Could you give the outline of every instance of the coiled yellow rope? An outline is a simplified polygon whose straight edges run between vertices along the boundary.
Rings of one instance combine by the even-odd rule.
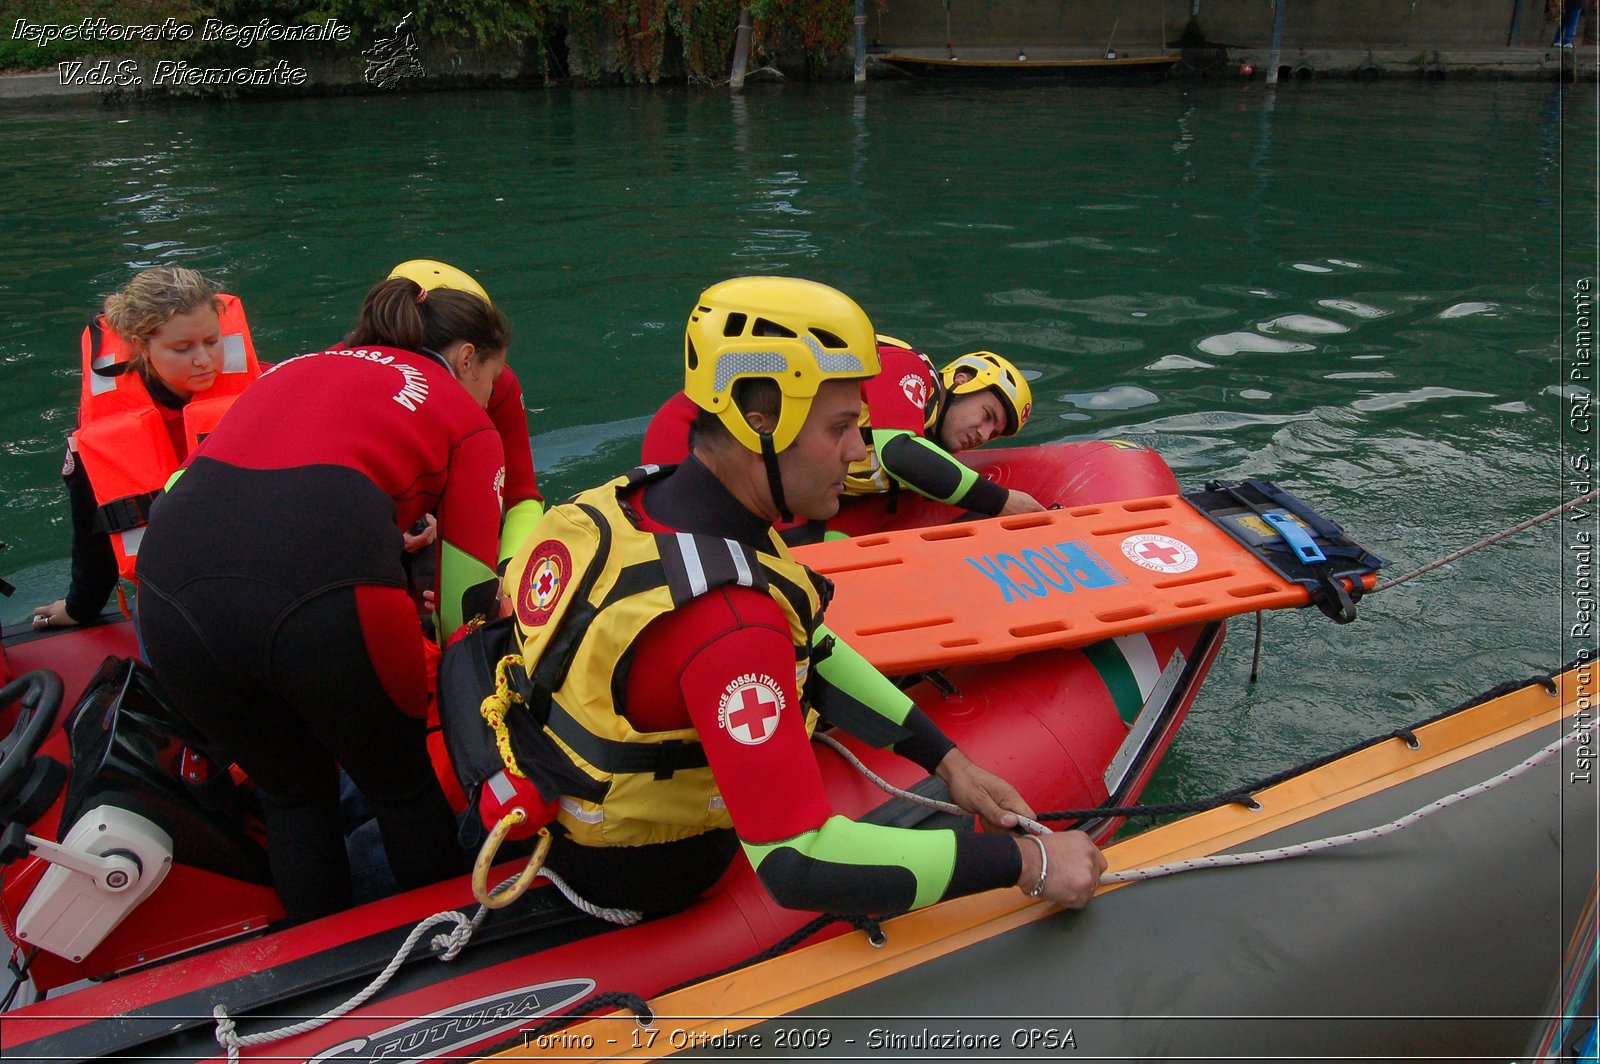
[[[525,699],[511,684],[508,671],[511,667],[523,667],[523,660],[519,654],[508,654],[497,663],[495,669],[495,691],[484,698],[480,706],[480,714],[494,732],[498,751],[508,772],[526,780],[526,774],[520,769],[512,749],[509,731],[504,720],[513,705],[525,703]]]

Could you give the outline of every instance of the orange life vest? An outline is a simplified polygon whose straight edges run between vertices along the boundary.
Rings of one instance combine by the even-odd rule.
[[[152,502],[190,451],[210,432],[242,390],[261,373],[243,307],[237,296],[219,295],[223,366],[213,386],[189,401],[182,409],[185,443],[182,454],[176,450],[161,410],[150,396],[140,372],[132,371],[134,351],[99,315],[85,328],[82,338],[82,387],[78,428],[68,444],[83,463],[98,502],[95,529],[109,533],[122,578],[133,580],[139,544]]]

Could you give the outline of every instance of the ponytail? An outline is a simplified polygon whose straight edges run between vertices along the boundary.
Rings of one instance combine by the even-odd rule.
[[[347,342],[358,345],[368,344],[396,347],[417,352],[427,346],[425,325],[418,309],[418,297],[423,291],[415,282],[401,278],[382,281],[370,291],[363,302],[357,324]]]
[[[509,344],[510,327],[498,310],[474,294],[445,288],[426,290],[409,278],[391,278],[377,284],[365,297],[357,324],[345,342],[354,345],[382,345],[420,352],[427,348],[438,353],[458,342],[472,342],[481,360],[503,353]]]

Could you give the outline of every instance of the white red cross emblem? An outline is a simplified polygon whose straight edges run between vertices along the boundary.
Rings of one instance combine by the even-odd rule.
[[[775,732],[785,704],[784,696],[776,682],[766,675],[755,676],[748,674],[740,677],[726,688],[719,704],[718,715],[719,724],[736,741],[745,745],[757,745],[766,741]]]
[[[903,392],[908,400],[919,409],[925,409],[929,399],[929,388],[926,378],[919,374],[908,374],[901,378],[900,385]]]
[[[570,554],[564,544],[550,539],[540,544],[529,559],[519,583],[516,606],[519,621],[526,627],[538,627],[548,621],[566,586],[571,569]]]
[[[1122,552],[1129,560],[1146,569],[1167,574],[1176,574],[1191,571],[1198,563],[1198,554],[1192,547],[1180,540],[1160,534],[1137,534],[1126,538],[1121,545]]]

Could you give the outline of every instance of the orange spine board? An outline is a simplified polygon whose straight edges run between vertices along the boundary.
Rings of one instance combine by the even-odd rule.
[[[1283,578],[1179,496],[1170,495],[862,536],[798,548],[794,556],[837,584],[826,618],[829,628],[885,673],[901,674],[954,665],[1000,661],[1047,648],[1085,646],[1111,637],[1224,618],[1251,611],[1309,605],[1309,590]]]

